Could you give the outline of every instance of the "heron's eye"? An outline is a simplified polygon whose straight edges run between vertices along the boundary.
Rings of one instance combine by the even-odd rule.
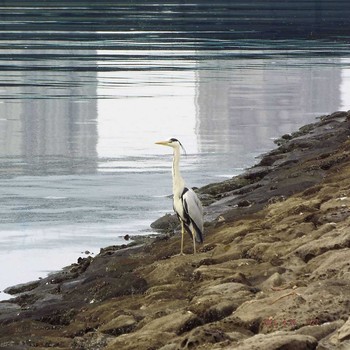
[[[174,138],[172,138],[168,141],[173,142],[178,142],[178,140]]]

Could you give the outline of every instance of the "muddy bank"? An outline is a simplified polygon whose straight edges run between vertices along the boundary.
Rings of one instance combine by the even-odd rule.
[[[206,238],[197,255],[174,256],[180,249],[179,235],[167,233],[122,247],[107,247],[95,257],[82,258],[62,271],[44,279],[7,289],[15,298],[0,304],[0,349],[181,349],[350,349],[350,228],[350,112],[337,112],[278,140],[278,148],[263,156],[258,164],[239,176],[223,182],[206,186],[198,190],[206,207]],[[176,224],[170,215],[153,225],[171,232]],[[186,236],[186,252],[192,252],[190,241]]]

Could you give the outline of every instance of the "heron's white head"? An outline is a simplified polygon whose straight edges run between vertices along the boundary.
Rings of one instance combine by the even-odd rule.
[[[183,146],[180,141],[175,138],[172,138],[166,141],[160,141],[155,143],[159,145],[167,146],[171,147],[175,149],[179,149],[182,148],[185,154],[186,152]]]

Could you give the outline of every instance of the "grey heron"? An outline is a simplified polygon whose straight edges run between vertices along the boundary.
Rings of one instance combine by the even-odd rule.
[[[174,138],[169,139],[171,140],[155,142],[157,143],[155,144],[167,146],[173,148],[173,162],[172,169],[173,191],[173,208],[179,219],[181,224],[181,248],[180,255],[183,255],[184,236],[185,230],[189,233],[193,241],[194,254],[196,254],[196,242],[201,243],[203,242],[203,211],[201,202],[193,189],[187,187],[184,180],[181,175],[179,163],[180,161],[180,148],[184,149],[181,142]]]

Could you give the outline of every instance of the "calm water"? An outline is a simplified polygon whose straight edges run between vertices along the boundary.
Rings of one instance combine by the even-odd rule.
[[[182,159],[183,175],[191,186],[199,186],[233,176],[254,163],[258,155],[274,147],[273,139],[314,120],[318,116],[342,109],[350,109],[350,65],[347,2],[330,5],[322,1],[299,1],[298,8],[275,1],[237,2],[219,1],[214,5],[207,1],[181,2],[125,1],[121,6],[103,0],[96,5],[86,5],[84,1],[61,2],[44,8],[32,1],[30,6],[19,1],[16,8],[6,1],[0,7],[0,194],[0,291],[8,286],[37,278],[73,262],[86,251],[98,253],[100,247],[121,243],[125,234],[144,234],[152,221],[172,209],[171,201],[167,196],[171,191],[171,151],[154,145],[155,141],[177,136],[185,146],[188,154]]]

